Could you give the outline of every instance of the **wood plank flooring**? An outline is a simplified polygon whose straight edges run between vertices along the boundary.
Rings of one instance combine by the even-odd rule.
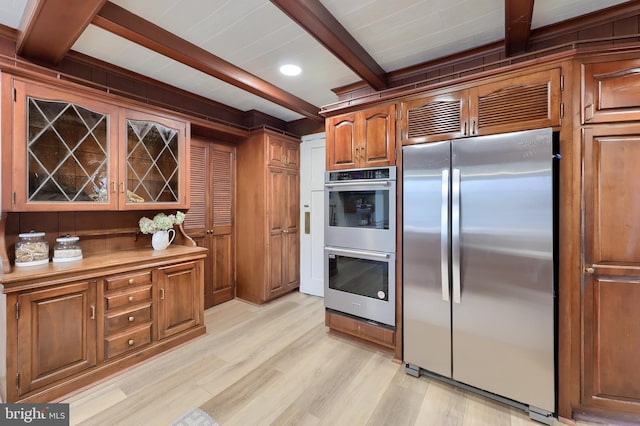
[[[207,334],[187,344],[140,364],[68,398],[72,425],[167,425],[193,407],[200,407],[222,425],[479,425],[541,425],[530,420],[526,413],[426,377],[416,378],[406,375],[403,366],[392,361],[392,354],[381,348],[334,333],[328,333],[324,323],[323,299],[295,292],[263,306],[255,306],[236,299],[205,311]]]

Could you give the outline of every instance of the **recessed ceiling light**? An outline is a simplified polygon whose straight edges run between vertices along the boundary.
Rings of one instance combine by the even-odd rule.
[[[295,76],[300,74],[301,73],[301,69],[299,66],[291,64],[285,64],[280,67],[280,72],[285,75],[290,76]]]

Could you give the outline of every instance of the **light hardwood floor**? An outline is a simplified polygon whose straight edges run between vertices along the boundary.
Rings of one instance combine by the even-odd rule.
[[[334,333],[328,333],[324,323],[323,299],[295,292],[263,306],[255,306],[236,299],[205,311],[207,335],[145,362],[62,401],[70,403],[71,425],[167,425],[193,407],[201,407],[222,425],[258,425],[262,424],[315,425],[541,425],[528,419],[526,413],[425,377],[417,378],[406,375],[401,365],[392,361],[391,354],[374,346]]]

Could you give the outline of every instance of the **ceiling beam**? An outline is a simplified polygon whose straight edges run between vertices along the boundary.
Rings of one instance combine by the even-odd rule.
[[[321,3],[319,0],[272,0],[270,1],[297,23],[319,42],[372,87],[377,90],[383,90],[387,88],[387,77],[385,71]]]
[[[530,34],[533,10],[534,0],[505,0],[505,55],[508,57],[520,53],[526,52],[526,50]]]
[[[285,108],[317,121],[324,121],[319,114],[319,108],[224,60],[144,19],[108,1],[94,19],[92,23],[99,27],[163,55],[253,94],[277,104]]]
[[[30,0],[26,6],[24,15],[19,27],[18,37],[16,45],[16,51],[19,55],[53,64],[60,62],[84,30],[88,26],[107,0]]]

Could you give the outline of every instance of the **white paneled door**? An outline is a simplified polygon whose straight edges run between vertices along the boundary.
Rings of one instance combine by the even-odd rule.
[[[320,296],[324,296],[324,265],[323,260],[324,238],[324,176],[326,160],[325,155],[325,133],[318,133],[302,137],[300,165],[300,223],[301,227],[300,246],[300,292]]]

